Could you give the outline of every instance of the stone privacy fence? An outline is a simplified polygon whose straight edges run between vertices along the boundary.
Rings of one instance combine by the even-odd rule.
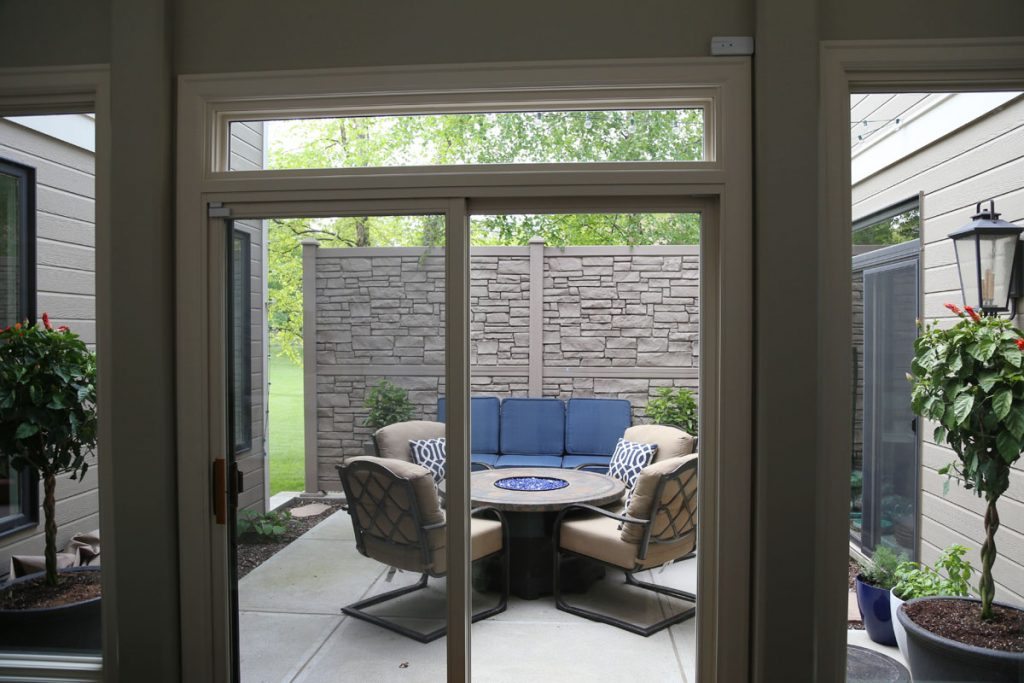
[[[660,386],[697,388],[699,359],[699,247],[693,246],[605,247],[550,248],[536,239],[525,247],[480,247],[471,249],[471,366],[473,395],[625,398],[632,402],[635,422],[644,422],[644,407]],[[418,419],[436,419],[436,402],[445,389],[444,288],[444,249],[429,248],[321,248],[313,241],[304,244],[304,354],[306,425],[306,490],[338,490],[336,467],[346,457],[362,455],[372,430],[364,426],[366,392],[385,378],[408,391]]]

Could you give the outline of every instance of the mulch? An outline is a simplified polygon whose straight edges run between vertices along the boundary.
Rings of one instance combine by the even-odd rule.
[[[916,624],[937,635],[965,644],[988,649],[1019,653],[1024,652],[1024,611],[1004,608],[997,605],[993,607],[993,619],[984,622],[980,619],[980,603],[963,600],[936,600],[904,606],[906,613]]]
[[[855,580],[860,571],[860,567],[856,560],[852,559],[849,560],[848,571],[848,589],[850,593],[854,593],[856,589],[855,586]],[[864,630],[865,628],[861,620],[848,620],[848,630]]]
[[[80,602],[101,596],[101,572],[86,572],[60,573],[59,584],[56,588],[45,585],[42,578],[9,586],[0,591],[0,609],[18,610],[55,607]]]
[[[327,510],[319,515],[311,517],[297,518],[293,517],[287,522],[285,534],[279,539],[271,542],[265,542],[259,537],[244,537],[239,539],[236,546],[237,562],[237,575],[240,579],[335,512],[341,509],[341,503],[295,498],[277,509],[286,510],[316,502],[322,502],[328,506]]]

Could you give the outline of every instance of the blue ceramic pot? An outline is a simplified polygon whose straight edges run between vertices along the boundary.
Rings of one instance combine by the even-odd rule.
[[[856,580],[856,591],[858,607],[866,630],[871,640],[880,644],[892,646],[897,645],[892,623],[892,618],[890,604],[890,591],[867,584],[857,575]]]

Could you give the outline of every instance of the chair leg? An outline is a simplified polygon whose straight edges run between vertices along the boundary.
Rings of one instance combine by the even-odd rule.
[[[390,591],[356,602],[342,608],[344,614],[366,621],[422,643],[428,643],[445,635],[447,631],[447,625],[426,633],[411,629],[379,616],[366,612],[366,608],[427,588],[428,576],[425,572],[415,584]],[[488,618],[504,611],[507,607],[509,593],[510,573],[508,545],[507,540],[502,547],[502,586],[499,603],[495,606],[473,614],[472,618],[473,622]]]
[[[631,572],[626,572],[626,584],[659,594],[666,595],[693,603],[693,606],[648,626],[643,626],[620,619],[611,615],[571,605],[563,599],[561,588],[561,574],[562,550],[556,546],[554,557],[554,595],[557,609],[595,621],[615,626],[633,633],[647,637],[663,629],[691,618],[696,614],[696,595],[688,592],[637,580]]]

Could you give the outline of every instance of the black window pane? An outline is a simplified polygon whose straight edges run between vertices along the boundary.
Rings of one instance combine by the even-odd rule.
[[[246,233],[234,230],[232,239],[231,298],[231,348],[232,418],[233,441],[236,452],[247,450],[251,447],[252,421],[251,368],[250,251],[250,238]]]

